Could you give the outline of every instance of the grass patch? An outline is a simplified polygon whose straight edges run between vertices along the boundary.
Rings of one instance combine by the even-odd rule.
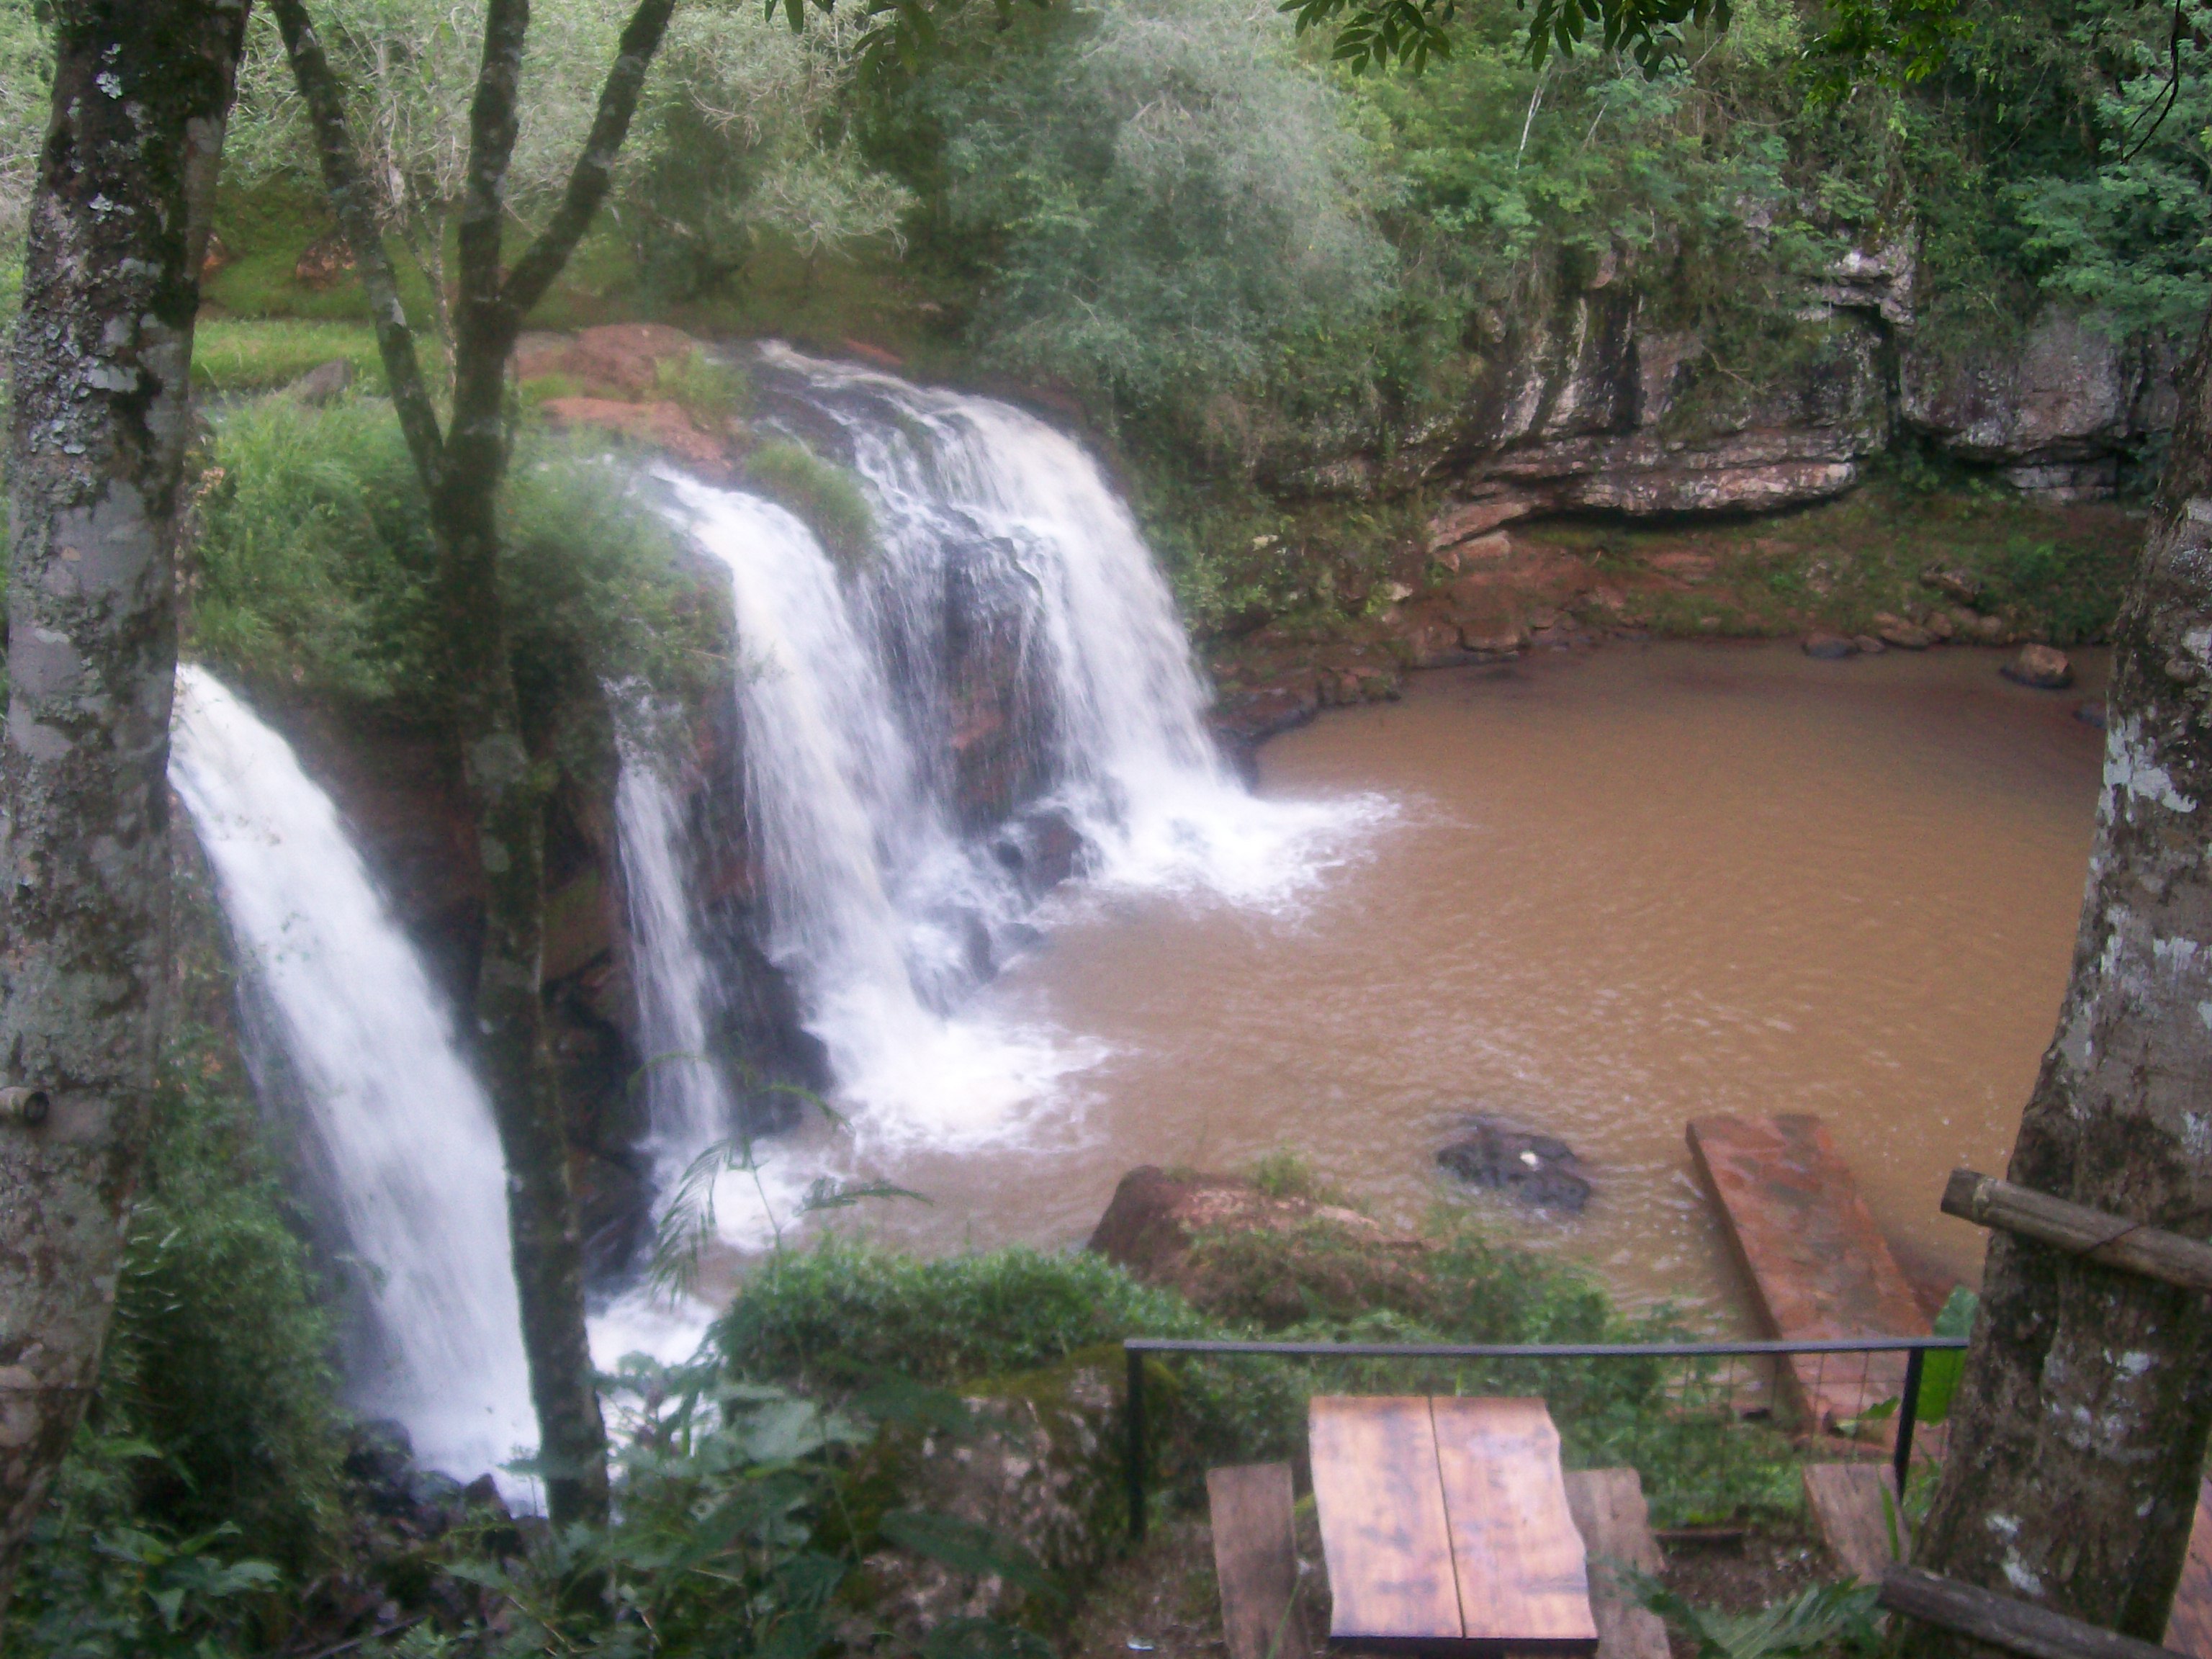
[[[779,441],[761,446],[744,459],[745,480],[790,511],[812,529],[831,556],[849,571],[872,558],[876,550],[876,530],[872,512],[858,479],[847,470],[819,458],[796,442]]]
[[[367,323],[302,320],[295,319],[203,319],[195,328],[192,372],[195,386],[213,392],[254,392],[280,388],[326,362],[342,360],[350,363],[364,385],[381,389],[383,373],[374,331]]]

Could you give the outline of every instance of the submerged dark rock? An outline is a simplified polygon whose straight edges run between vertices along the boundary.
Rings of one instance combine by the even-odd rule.
[[[1437,1152],[1437,1164],[1473,1184],[1503,1191],[1532,1206],[1581,1212],[1593,1191],[1589,1182],[1574,1171],[1580,1162],[1569,1146],[1558,1139],[1492,1119],[1479,1117],[1470,1120],[1468,1133]]]

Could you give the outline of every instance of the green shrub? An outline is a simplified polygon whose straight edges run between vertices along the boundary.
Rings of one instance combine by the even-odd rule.
[[[1120,1267],[1088,1251],[1052,1255],[1026,1247],[927,1261],[832,1237],[814,1249],[774,1255],[742,1287],[714,1332],[715,1344],[738,1374],[760,1380],[840,1382],[883,1372],[940,1385],[1048,1367],[1083,1348],[1136,1334],[1206,1334],[1218,1328],[1174,1294],[1145,1285]]]
[[[745,457],[745,480],[781,505],[811,528],[832,557],[850,570],[874,556],[876,532],[872,511],[857,478],[847,470],[823,459],[796,442],[781,441],[765,444]]]
[[[425,500],[390,405],[365,398],[314,410],[277,398],[234,410],[219,425],[198,510],[199,533],[186,575],[191,650],[243,678],[281,688],[285,695],[333,697],[413,719],[434,719],[441,670],[434,554]],[[688,580],[677,564],[674,538],[659,519],[629,497],[628,472],[586,441],[525,428],[501,501],[506,546],[501,570],[507,630],[527,735],[575,767],[605,751],[602,685],[635,678],[663,691],[696,690],[712,680],[727,648],[718,601]]]
[[[677,403],[696,422],[710,431],[751,411],[755,392],[750,377],[740,365],[723,362],[696,348],[680,358],[662,360],[654,365],[655,391],[659,397]]]

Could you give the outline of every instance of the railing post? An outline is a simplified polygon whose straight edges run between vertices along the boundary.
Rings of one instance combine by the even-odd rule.
[[[1907,1480],[1926,1351],[1917,1347],[1908,1351],[1905,1378],[1899,1410],[1893,1463],[1897,1498],[1901,1510]]]
[[[1126,1475],[1130,1537],[1133,1545],[1142,1545],[1146,1534],[1146,1450],[1144,1396],[1144,1351],[1128,1346],[1125,1350],[1127,1370],[1126,1407]]]

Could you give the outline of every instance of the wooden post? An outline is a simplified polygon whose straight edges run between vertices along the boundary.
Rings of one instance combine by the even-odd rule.
[[[2167,1231],[2130,1221],[1961,1168],[1951,1173],[1940,1206],[1945,1213],[2050,1244],[2089,1261],[2192,1291],[2212,1291],[2212,1246]]]
[[[2169,1650],[2077,1620],[2042,1607],[1901,1564],[1889,1569],[1881,1580],[1880,1604],[1891,1610],[2034,1659],[2182,1659]]]

